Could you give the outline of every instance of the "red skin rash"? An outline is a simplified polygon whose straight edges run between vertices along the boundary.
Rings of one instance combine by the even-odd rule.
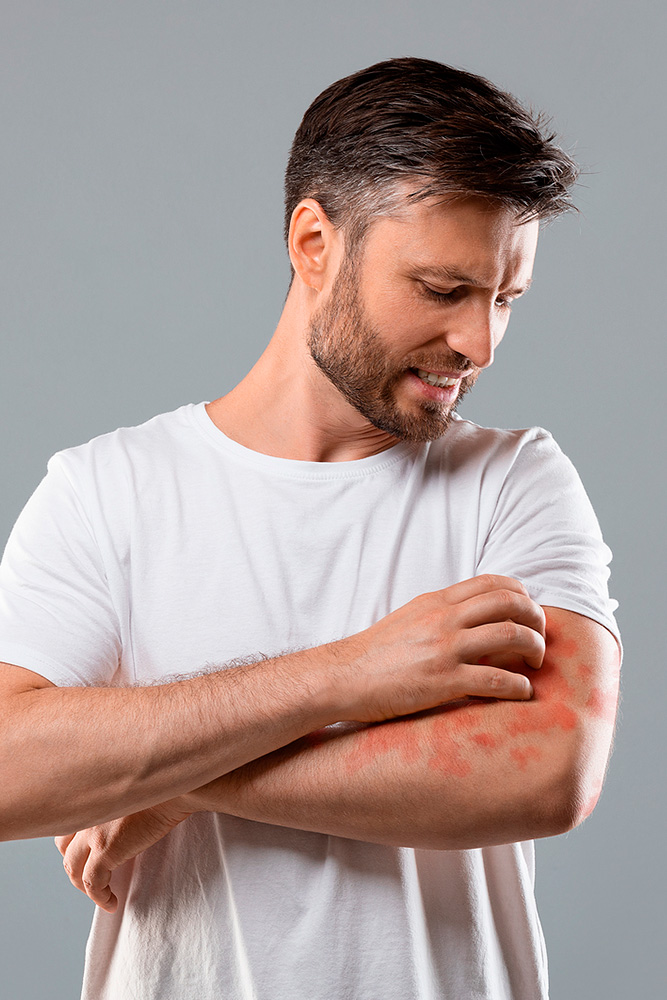
[[[432,714],[431,739],[425,740],[414,718],[372,725],[360,731],[348,753],[346,767],[348,773],[355,773],[380,755],[398,751],[404,760],[411,763],[421,759],[431,749],[436,748],[428,761],[428,766],[440,773],[457,777],[465,777],[472,772],[472,766],[463,753],[465,737],[484,720],[479,710],[483,701],[460,706],[444,706]]]
[[[510,750],[510,755],[517,764],[521,770],[525,770],[531,760],[539,760],[542,756],[540,749],[535,746],[528,746],[524,748],[515,747]]]
[[[591,680],[593,673],[592,668],[584,663],[580,663],[577,667],[577,674],[580,679],[584,681]]]
[[[423,750],[414,720],[406,719],[396,723],[380,723],[371,725],[356,734],[355,741],[347,756],[346,769],[352,775],[381,755],[399,750],[404,760],[413,762],[422,756]],[[400,725],[400,732],[396,729]]]
[[[489,750],[491,737],[487,734],[474,732],[484,721],[484,699],[464,705],[447,707],[434,717],[432,746],[438,748],[428,762],[431,769],[448,776],[466,778],[472,771],[472,766],[465,753],[465,744],[467,739],[481,737],[482,744]]]
[[[530,703],[517,704],[516,717],[508,728],[509,735],[515,736],[532,733],[543,733],[553,728],[558,727],[566,731],[575,729],[577,722],[577,714],[567,705],[575,696],[574,689],[557,665],[558,659],[563,656],[576,655],[578,650],[577,643],[572,640],[563,641],[548,634],[549,648],[541,668],[530,675],[534,696]],[[569,654],[563,650],[572,650]]]
[[[473,770],[466,750],[471,744],[489,751],[499,749],[505,742],[502,737],[484,731],[486,698],[471,703],[446,706],[431,714],[432,722],[430,737],[425,739],[412,719],[372,725],[358,732],[353,745],[349,751],[346,765],[348,773],[355,773],[382,755],[397,751],[406,762],[417,762],[432,749],[427,765],[441,774],[465,779]],[[558,669],[553,656],[548,656],[539,671],[530,674],[535,694],[530,703],[514,703],[514,718],[507,728],[507,736],[512,738],[543,733],[557,727],[568,731],[577,726],[577,714],[566,704],[574,695],[573,688]],[[511,760],[523,770],[540,755],[537,746],[510,749]],[[322,744],[317,733],[310,737],[314,746]],[[560,644],[570,648],[571,642]]]
[[[428,767],[447,776],[464,778],[472,772],[471,752],[499,750],[510,740],[542,734],[554,729],[573,731],[579,723],[578,713],[569,706],[576,702],[578,693],[558,664],[582,655],[578,642],[564,636],[562,628],[551,623],[547,631],[547,652],[542,667],[534,672],[519,663],[502,663],[508,669],[518,669],[530,676],[535,696],[528,702],[512,702],[512,717],[503,734],[491,733],[484,727],[487,717],[485,706],[493,699],[476,699],[466,703],[451,704],[421,715],[430,715],[431,725],[427,734],[416,723],[416,718],[371,725],[359,731],[349,751],[346,765],[349,773],[354,773],[384,754],[397,753],[410,764],[428,757]],[[613,724],[616,710],[616,695],[594,686],[590,691],[586,707],[597,717]],[[522,771],[541,757],[539,746],[529,744],[509,748],[508,759]],[[592,667],[580,661],[575,669],[580,682],[590,681],[593,676]],[[325,741],[316,733],[310,736],[311,745],[318,746]]]
[[[483,733],[472,734],[472,741],[482,748],[495,749],[500,745],[501,741],[496,737],[489,733],[481,732]]]

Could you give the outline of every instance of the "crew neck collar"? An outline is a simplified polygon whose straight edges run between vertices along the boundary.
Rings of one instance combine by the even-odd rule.
[[[237,461],[258,470],[291,478],[313,480],[350,479],[377,473],[417,453],[428,445],[410,442],[401,442],[377,454],[355,460],[338,462],[317,462],[283,458],[265,454],[248,448],[229,437],[214,424],[206,409],[206,401],[191,406],[191,417],[198,428],[215,447]]]

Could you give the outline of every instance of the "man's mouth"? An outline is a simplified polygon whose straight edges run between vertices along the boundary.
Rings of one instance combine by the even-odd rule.
[[[421,380],[430,385],[443,388],[454,386],[458,381],[471,373],[470,371],[462,372],[457,374],[441,373],[437,373],[417,368],[411,369]]]

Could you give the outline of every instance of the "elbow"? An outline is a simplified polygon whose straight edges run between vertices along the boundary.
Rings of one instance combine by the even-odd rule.
[[[569,832],[584,822],[593,812],[599,800],[602,788],[602,781],[595,783],[589,783],[584,787],[578,789],[569,796],[564,814],[565,828],[562,832]]]
[[[573,768],[558,781],[558,788],[552,796],[549,821],[552,829],[546,836],[552,836],[570,832],[582,823],[591,815],[596,806],[601,794],[604,775],[593,773],[587,768]]]

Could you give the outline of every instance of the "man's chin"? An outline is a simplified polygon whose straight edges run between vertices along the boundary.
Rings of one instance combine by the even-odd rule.
[[[416,443],[426,443],[436,440],[444,435],[450,426],[456,406],[452,406],[443,412],[440,408],[437,412],[427,413],[423,407],[419,413],[404,413],[396,411],[390,414],[365,414],[371,423],[380,430],[390,434],[398,440]]]

